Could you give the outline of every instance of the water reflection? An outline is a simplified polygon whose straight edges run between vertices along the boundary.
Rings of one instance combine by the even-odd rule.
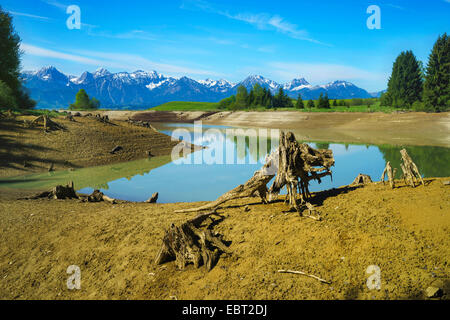
[[[204,126],[203,129],[217,129],[193,141],[210,148],[191,154],[191,164],[177,164],[171,161],[170,156],[160,157],[106,166],[68,171],[31,175],[0,182],[0,186],[25,189],[48,189],[55,185],[74,181],[76,188],[81,192],[89,193],[94,189],[100,189],[109,196],[114,198],[135,201],[145,201],[153,192],[159,192],[159,202],[184,202],[213,200],[225,192],[248,180],[263,164],[266,156],[278,143],[269,137],[257,138],[256,147],[252,147],[251,138],[240,136],[228,137],[223,145],[219,136],[230,128],[215,126]],[[400,169],[400,152],[401,147],[347,144],[327,142],[310,143],[315,148],[332,148],[336,163],[333,172],[333,181],[326,177],[319,186],[316,182],[311,183],[310,190],[314,191],[347,185],[360,173],[369,174],[375,182],[380,179],[386,161],[390,161],[392,166]],[[414,146],[405,148],[418,166],[421,173],[426,177],[450,176],[450,149],[439,147],[429,147]],[[195,159],[202,158],[219,144],[224,150],[216,149],[223,154],[223,162],[227,162],[226,156],[233,155],[233,164],[196,164]],[[169,136],[175,128],[186,127],[193,134],[192,125],[177,124],[173,125],[168,124],[158,128]],[[243,148],[236,148],[240,143]]]

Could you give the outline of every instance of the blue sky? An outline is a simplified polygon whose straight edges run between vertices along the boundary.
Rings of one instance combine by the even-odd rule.
[[[137,0],[122,1],[114,0],[2,0],[1,6],[13,15],[16,29],[21,37],[24,54],[22,66],[24,70],[34,70],[51,64],[66,73],[77,75],[103,66],[113,72],[143,70],[149,71],[154,70],[164,74],[178,77],[187,76],[195,79],[222,78],[236,82],[251,74],[259,74],[281,83],[304,76],[311,84],[321,84],[335,80],[347,80],[370,91],[384,90],[394,59],[403,50],[412,50],[425,65],[432,47],[439,34],[450,31],[450,0],[366,1],[335,0],[323,1],[242,1],[171,0],[167,1]],[[81,30],[68,30],[66,8],[70,5],[78,5],[81,10]],[[378,5],[381,10],[381,29],[369,30],[365,24],[370,15],[366,11],[369,5]]]

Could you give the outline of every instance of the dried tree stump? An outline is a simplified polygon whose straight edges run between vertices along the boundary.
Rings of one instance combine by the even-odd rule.
[[[391,187],[391,188],[395,188],[395,182],[394,178],[396,173],[396,169],[393,171],[389,161],[388,161],[384,170],[383,171],[381,178],[381,180],[383,183],[384,185],[386,173],[387,174],[388,180]]]
[[[208,213],[200,215],[178,226],[172,224],[163,237],[162,244],[155,258],[155,264],[159,265],[169,261],[175,260],[178,269],[183,270],[188,264],[192,263],[197,268],[203,264],[208,272],[216,263],[221,252],[230,253],[230,252],[219,235],[213,235],[210,229],[201,229],[200,226],[205,219],[216,213],[216,210]]]
[[[35,126],[41,123],[45,132],[59,130],[65,130],[65,127],[51,120],[48,116],[49,115],[41,115],[33,120],[30,124],[30,126]]]
[[[159,195],[159,193],[157,192],[153,194],[152,195],[149,199],[144,202],[148,203],[156,203],[158,199]]]
[[[419,182],[423,185],[425,185],[417,166],[412,160],[405,149],[401,149],[403,150],[400,150],[401,156],[403,163],[400,164],[403,174],[403,178],[406,184],[408,184],[415,188],[415,182]]]
[[[354,180],[351,184],[352,185],[363,185],[368,184],[373,182],[370,176],[365,174],[359,174]]]
[[[301,212],[300,208],[297,202],[296,196],[298,187],[302,205],[311,195],[308,187],[311,180],[316,180],[320,183],[322,178],[326,176],[332,177],[332,173],[330,169],[335,163],[332,150],[327,149],[321,150],[315,149],[306,144],[301,144],[296,141],[295,135],[291,132],[286,133],[280,132],[280,145],[277,150],[279,159],[278,164],[278,168],[276,178],[269,190],[271,200],[277,196],[282,188],[286,186],[289,204],[291,208]]]
[[[43,192],[36,195],[32,197],[25,199],[38,199],[42,198],[55,199],[77,199],[79,198],[74,189],[74,186],[72,181],[65,186],[59,185],[51,189],[53,190]]]

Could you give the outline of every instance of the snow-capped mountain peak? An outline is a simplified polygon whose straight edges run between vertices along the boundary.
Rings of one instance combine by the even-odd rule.
[[[283,89],[289,91],[298,91],[305,88],[308,88],[313,87],[303,78],[297,78],[299,79],[294,79],[291,81],[283,85]]]
[[[235,84],[223,79],[217,80],[208,79],[204,80],[194,80],[185,76],[179,78],[169,77],[154,71],[148,71],[138,70],[131,73],[125,72],[112,73],[103,68],[98,69],[93,73],[85,72],[79,76],[65,75],[54,67],[50,66],[37,71],[29,72],[23,72],[21,76],[25,86],[31,91],[31,97],[39,101],[39,106],[50,108],[65,108],[72,102],[79,89],[84,88],[91,95],[100,100],[103,107],[118,108],[122,106],[147,108],[171,101],[189,101],[216,102],[232,95],[236,94],[238,86],[243,85],[250,91],[256,83],[275,94],[279,88],[283,88],[288,95],[296,99],[299,93],[303,99],[317,99],[320,93],[327,93],[330,99],[365,98],[372,97],[368,92],[347,81],[336,81],[320,86],[311,86],[305,79],[300,77],[282,85],[260,75],[251,75],[239,83]]]
[[[112,75],[111,74],[107,69],[103,68],[100,68],[95,71],[94,76],[96,78],[106,76]]]

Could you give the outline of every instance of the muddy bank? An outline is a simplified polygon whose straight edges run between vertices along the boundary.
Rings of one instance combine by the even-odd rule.
[[[450,147],[450,112],[433,114],[420,112],[400,113],[313,113],[293,111],[241,112],[212,112],[140,111],[103,111],[112,119],[125,120],[129,117],[134,119],[155,122],[187,123],[202,120],[204,124],[249,127],[270,128],[283,129],[293,131],[299,140],[350,143],[386,144],[395,145],[421,145]]]
[[[64,126],[66,130],[59,130],[46,133],[41,127],[26,127],[23,123],[23,119],[31,119],[35,117],[18,117],[14,119],[0,119],[0,177],[20,175],[37,172],[45,172],[53,164],[53,170],[71,169],[117,163],[146,158],[149,151],[154,156],[161,156],[170,155],[173,147],[176,143],[168,136],[150,129],[132,125],[122,121],[112,121],[112,124],[105,124],[92,117],[76,117],[74,122],[60,117],[53,120]],[[123,149],[111,155],[111,151],[118,145]]]
[[[313,194],[312,202],[317,206],[323,218],[320,222],[300,217],[295,212],[286,212],[287,206],[281,201],[262,206],[257,198],[249,198],[231,202],[228,208],[217,210],[225,218],[213,227],[230,243],[231,256],[222,255],[214,268],[207,274],[203,268],[188,267],[183,271],[177,271],[173,261],[157,267],[152,262],[159,248],[164,231],[172,223],[180,223],[194,217],[195,213],[173,214],[175,210],[198,206],[203,203],[156,204],[130,203],[113,205],[106,203],[82,203],[70,200],[38,200],[20,201],[0,200],[0,298],[7,299],[262,299],[424,299],[426,288],[433,284],[444,289],[443,299],[448,299],[450,270],[449,264],[450,250],[449,186],[444,186],[442,181],[446,179],[426,179],[426,187],[407,188],[399,180],[397,189],[391,190],[389,186],[374,184],[360,188],[344,188]],[[66,268],[71,265],[79,265],[82,277],[81,290],[68,291]],[[366,284],[368,276],[365,271],[369,265],[378,265],[381,271],[381,290],[369,290]],[[276,273],[279,269],[301,270],[331,281],[330,286],[304,276]],[[246,204],[250,209],[249,213],[244,210]]]

